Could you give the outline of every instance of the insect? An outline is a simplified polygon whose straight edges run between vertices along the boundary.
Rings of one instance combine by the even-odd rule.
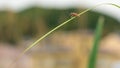
[[[72,17],[77,16],[78,18],[79,15],[77,13],[73,12],[70,14]]]

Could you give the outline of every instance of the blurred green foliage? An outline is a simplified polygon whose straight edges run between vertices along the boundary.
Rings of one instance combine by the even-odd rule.
[[[74,8],[62,9],[63,10],[57,9],[47,9],[34,6],[34,7],[29,8],[22,11],[16,13],[12,11],[0,11],[0,41],[3,42],[17,43],[17,42],[22,40],[23,39],[36,38],[34,37],[40,36],[44,34],[48,31],[50,30],[61,23],[62,22],[66,20],[71,17],[70,13],[72,12],[76,12],[77,13],[82,11],[83,9]],[[70,23],[61,28],[60,30],[70,31],[73,30],[85,29],[89,29],[94,30],[96,25],[97,20],[100,15],[102,15],[103,14],[93,12],[89,12],[83,15],[79,18],[78,16],[78,18],[74,20]],[[114,30],[116,30],[120,29],[119,23],[115,23],[119,21],[117,21],[114,19],[104,15],[106,20],[105,23],[105,28],[104,32],[105,34]]]

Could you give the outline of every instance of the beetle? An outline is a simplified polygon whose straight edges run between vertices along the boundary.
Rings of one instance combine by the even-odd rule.
[[[78,16],[80,15],[76,14],[78,13],[72,12],[70,15],[74,17],[75,16],[79,17]]]

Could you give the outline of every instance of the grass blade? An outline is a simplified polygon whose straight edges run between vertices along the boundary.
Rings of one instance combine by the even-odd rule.
[[[43,39],[45,38],[56,30],[63,26],[69,22],[76,18],[77,17],[73,17],[69,19],[56,27],[47,33],[37,40],[32,44],[24,50],[22,54],[24,54],[26,52],[38,43]],[[99,6],[104,5],[110,5],[120,8],[120,6],[115,4],[109,3],[101,3],[103,4],[99,4],[91,8],[89,8],[83,11],[78,14],[79,17],[85,13]]]
[[[15,61],[15,62],[13,62],[14,64],[17,60],[19,60],[20,57],[24,55],[24,53],[25,53],[30,49],[33,47],[43,39],[45,38],[56,30],[63,26],[69,22],[76,18],[76,16],[74,17],[72,17],[66,21],[56,27],[41,37],[28,47],[19,55]],[[78,15],[79,17],[83,14],[99,6],[104,5],[110,5],[120,8],[120,6],[115,4],[109,3],[102,3],[104,4],[99,4],[91,8],[89,8],[85,10],[84,11],[79,13]],[[10,64],[10,66],[11,66],[11,65]]]
[[[99,44],[101,37],[104,24],[104,17],[101,16],[98,21],[97,27],[96,28],[94,41],[93,48],[91,54],[89,58],[90,58],[89,61],[88,68],[95,68],[97,55],[99,46]]]

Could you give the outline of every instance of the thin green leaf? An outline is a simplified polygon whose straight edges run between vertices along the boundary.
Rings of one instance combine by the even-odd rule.
[[[22,54],[24,54],[26,52],[38,43],[43,39],[45,38],[59,28],[71,21],[77,17],[73,17],[69,19],[56,27],[47,33],[37,40],[32,44],[24,50]],[[100,4],[93,7],[85,10],[79,13],[78,15],[79,17],[83,14],[101,5],[112,5],[117,7],[120,8],[120,6],[115,4],[109,3],[102,3],[104,4]]]
[[[99,47],[99,42],[101,38],[103,28],[104,24],[104,17],[100,17],[98,21],[98,23],[96,29],[94,41],[93,48],[91,54],[89,58],[90,58],[89,61],[89,63],[88,68],[95,68],[97,55]]]
[[[64,22],[53,29],[41,37],[28,47],[17,57],[16,62],[21,56],[25,55],[23,54],[25,53],[30,49],[33,47],[43,39],[45,38],[56,30],[63,26],[69,22],[76,18],[76,17],[77,16],[73,17]],[[109,3],[102,3],[104,4],[100,4],[88,9],[84,10],[84,11],[79,13],[78,15],[79,17],[83,14],[99,6],[104,5],[110,5],[120,8],[120,6],[115,4]]]

